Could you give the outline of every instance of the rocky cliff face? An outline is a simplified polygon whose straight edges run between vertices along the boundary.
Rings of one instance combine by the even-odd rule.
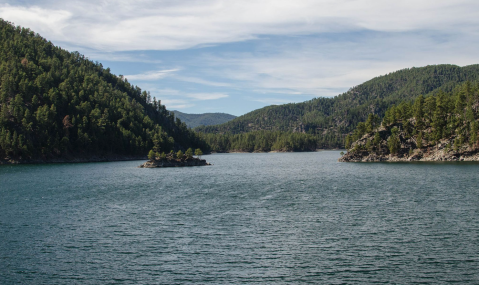
[[[152,160],[148,161],[138,167],[141,168],[151,168],[172,167],[179,167],[196,166],[200,166],[211,165],[211,164],[206,162],[206,160],[204,160],[196,158],[192,158],[188,159],[172,159]]]
[[[374,133],[365,134],[362,138],[352,144],[347,153],[341,157],[338,161],[343,162],[376,162],[387,161],[391,162],[410,161],[479,161],[479,146],[476,144],[472,145],[465,143],[459,146],[455,144],[456,136],[452,136],[448,138],[442,139],[436,143],[429,142],[424,139],[419,144],[414,136],[409,135],[403,131],[399,131],[397,136],[399,140],[397,152],[392,154],[388,147],[388,139],[392,133],[387,129],[382,127],[377,131],[379,134],[380,142],[374,142]]]

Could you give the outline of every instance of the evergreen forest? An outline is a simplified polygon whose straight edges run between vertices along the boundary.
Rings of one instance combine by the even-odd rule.
[[[185,113],[178,111],[172,111],[177,119],[178,118],[183,122],[190,128],[194,128],[200,126],[218,125],[219,124],[225,123],[237,117],[231,114],[221,113],[214,113],[192,114]]]
[[[116,76],[97,62],[93,62],[77,52],[69,52],[58,47],[27,28],[18,27],[0,18],[0,160],[49,160],[59,158],[86,158],[94,156],[122,155],[129,156],[145,156],[152,147],[166,151],[191,148],[208,151],[208,146],[197,133],[190,129],[170,112],[158,101],[147,92],[131,84],[122,76]]]
[[[352,133],[346,137],[346,148],[351,148],[349,152],[362,152],[366,155],[373,153],[379,155],[399,154],[409,156],[428,148],[438,148],[441,143],[446,151],[458,152],[462,150],[477,151],[478,142],[479,118],[478,114],[479,106],[479,82],[472,83],[468,81],[455,87],[451,92],[439,92],[426,97],[420,96],[413,101],[407,100],[389,107],[386,111],[383,120],[371,113],[365,122],[360,122]]]

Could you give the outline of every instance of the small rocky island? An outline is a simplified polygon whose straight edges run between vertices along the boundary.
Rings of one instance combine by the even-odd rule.
[[[138,167],[140,168],[150,168],[173,167],[201,166],[212,165],[202,158],[201,160],[202,151],[198,149],[194,152],[197,157],[193,157],[193,152],[191,148],[184,153],[181,150],[176,153],[172,151],[167,154],[164,153],[160,154],[156,152],[151,151],[148,155],[149,160],[143,164]]]

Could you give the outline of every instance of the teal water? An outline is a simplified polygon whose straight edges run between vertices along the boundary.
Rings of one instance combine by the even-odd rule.
[[[204,156],[214,166],[161,169],[138,169],[140,161],[100,163],[0,166],[0,284],[280,284],[287,283],[358,284],[384,283],[391,284],[442,284],[446,283],[479,284],[479,163],[338,163],[339,152],[326,151],[315,153],[242,154],[219,154]]]

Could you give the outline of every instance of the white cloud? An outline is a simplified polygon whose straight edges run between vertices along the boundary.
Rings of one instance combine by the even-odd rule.
[[[161,79],[171,75],[171,74],[176,72],[180,69],[170,69],[166,70],[150,71],[145,73],[133,75],[125,75],[125,77],[129,80],[149,81]]]
[[[214,72],[208,75],[232,82],[236,82],[235,86],[258,93],[273,93],[290,94],[291,101],[297,101],[294,95],[329,96],[334,96],[346,91],[351,87],[362,83],[377,76],[405,68],[445,63],[456,64],[462,66],[470,64],[479,63],[479,56],[472,47],[479,47],[478,38],[442,39],[440,34],[404,33],[372,33],[374,34],[356,36],[356,38],[338,39],[306,39],[296,38],[294,42],[283,45],[278,43],[277,47],[269,45],[266,49],[271,53],[228,53],[205,56],[202,61],[205,65],[209,64],[208,70]]]
[[[192,104],[189,101],[180,99],[163,99],[165,100],[161,100],[162,105],[166,106],[166,107],[168,110],[181,109],[189,108],[194,106],[194,104]]]
[[[186,92],[179,90],[169,88],[159,89],[153,88],[149,90],[153,96],[158,100],[161,100],[161,104],[165,105],[169,110],[178,109],[183,109],[190,108],[195,106],[195,102],[201,101],[212,100],[216,100],[229,97],[229,94],[219,93],[206,93],[208,92],[200,93],[194,93]]]
[[[186,94],[187,97],[190,98],[197,100],[203,101],[204,100],[215,100],[229,97],[229,95],[221,93],[189,93],[191,94]]]
[[[305,0],[301,1],[279,0],[254,0],[232,1],[211,0],[159,1],[146,0],[130,1],[81,1],[66,0],[58,3],[44,4],[45,7],[5,5],[0,6],[0,17],[31,28],[49,39],[106,51],[137,50],[160,50],[183,49],[201,45],[233,42],[254,39],[262,35],[298,35],[365,30],[396,32],[424,30],[437,30],[477,35],[479,2],[470,0],[434,0],[417,1],[407,0],[400,1],[346,0]]]
[[[94,60],[104,61],[125,62],[141,63],[156,64],[160,64],[164,62],[161,60],[153,59],[148,56],[144,54],[138,53],[131,54],[131,52],[127,53],[119,52],[104,52],[88,49],[82,49],[81,53],[88,54],[88,58]],[[67,50],[75,50],[75,47],[71,47],[63,45],[62,47]]]
[[[202,78],[185,76],[175,76],[175,79],[182,81],[194,83],[211,86],[222,87],[231,86],[229,83],[217,82],[212,81],[203,79]]]
[[[44,34],[43,36],[47,35],[55,39],[63,38],[65,36],[63,33],[68,26],[73,14],[72,12],[65,10],[45,9],[40,7],[34,6],[28,8],[20,6],[13,6],[6,4],[0,7],[0,15],[4,20],[12,22],[16,25],[20,25],[24,27],[29,28],[35,32]]]
[[[84,51],[90,58],[159,64],[147,50],[175,50],[218,45],[216,48],[159,53],[163,70],[141,71],[141,66],[134,66],[138,73],[125,76],[130,80],[146,81],[141,83],[171,109],[189,108],[194,104],[215,105],[214,101],[199,101],[241,96],[248,100],[269,104],[296,102],[308,96],[333,96],[374,77],[403,68],[444,63],[463,65],[479,63],[479,31],[479,1],[465,0],[380,1],[366,0],[255,0],[230,1],[214,0],[146,0],[128,1],[124,0],[48,1],[32,6],[22,6],[12,0],[9,4],[0,4],[0,17],[31,29],[57,44]],[[221,44],[241,41],[257,39],[246,44],[248,51]],[[160,89],[154,82],[165,78]],[[146,68],[156,69],[154,65]],[[199,84],[194,86],[185,82]]]

